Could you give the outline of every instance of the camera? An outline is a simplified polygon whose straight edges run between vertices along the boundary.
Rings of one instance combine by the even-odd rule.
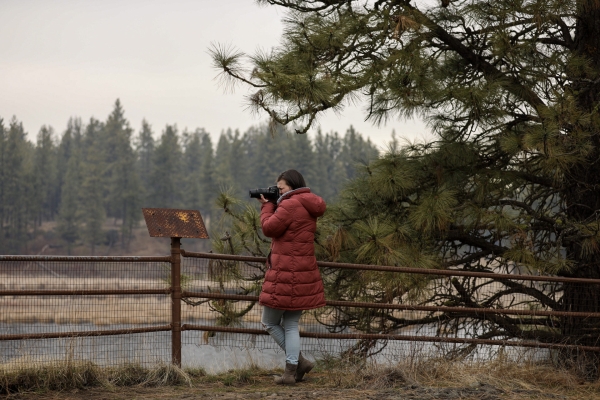
[[[265,199],[270,200],[277,200],[279,196],[279,191],[278,187],[276,185],[265,188],[261,188],[250,190],[249,191],[250,198],[260,198],[261,194],[263,195]]]

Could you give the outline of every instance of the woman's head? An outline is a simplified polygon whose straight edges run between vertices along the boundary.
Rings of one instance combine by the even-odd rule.
[[[302,175],[297,171],[293,169],[290,169],[283,172],[278,176],[277,181],[278,185],[282,181],[284,181],[287,187],[288,185],[291,191],[302,187],[306,187],[305,181]]]

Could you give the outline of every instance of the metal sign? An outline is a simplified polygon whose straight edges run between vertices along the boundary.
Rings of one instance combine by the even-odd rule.
[[[167,237],[190,238],[201,238],[205,239],[209,238],[201,215],[199,211],[195,210],[168,209],[162,208],[142,208],[143,213],[149,233],[151,237]]]

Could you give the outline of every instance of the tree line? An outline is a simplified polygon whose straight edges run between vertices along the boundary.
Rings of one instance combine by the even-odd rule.
[[[71,118],[60,138],[51,127],[42,126],[34,143],[29,141],[22,125],[14,116],[8,124],[0,118],[0,215],[1,227],[0,254],[24,254],[33,250],[27,246],[37,236],[50,234],[41,229],[43,222],[53,221],[53,237],[63,243],[69,255],[74,245],[85,244],[93,255],[97,246],[103,244],[127,246],[132,237],[132,232],[142,218],[141,207],[198,209],[208,222],[214,212],[214,204],[219,193],[225,191],[239,197],[248,197],[248,189],[273,185],[278,174],[288,168],[295,168],[302,172],[312,190],[330,201],[336,197],[344,182],[355,177],[355,163],[364,163],[379,156],[377,148],[350,126],[343,137],[336,133],[317,133],[312,141],[305,135],[296,135],[283,126],[259,126],[250,128],[244,133],[228,129],[222,132],[215,146],[204,128],[180,132],[176,125],[167,125],[158,138],[150,124],[145,119],[137,134],[131,127],[119,99],[105,122],[92,118],[84,124],[80,118]],[[108,218],[114,220],[116,228],[108,230],[102,228]]]

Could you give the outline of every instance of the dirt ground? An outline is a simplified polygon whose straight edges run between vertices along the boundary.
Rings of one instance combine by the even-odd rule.
[[[224,400],[253,399],[286,399],[311,400],[315,399],[334,400],[403,400],[408,399],[431,400],[435,399],[448,400],[545,399],[599,399],[600,395],[595,384],[588,387],[583,383],[571,388],[541,390],[533,385],[530,389],[518,388],[508,389],[480,383],[465,387],[428,387],[415,384],[409,385],[396,385],[382,389],[375,387],[371,388],[353,389],[336,387],[334,382],[324,383],[326,377],[317,374],[312,376],[310,380],[291,386],[276,386],[272,381],[272,376],[266,374],[253,378],[251,382],[227,385],[222,382],[202,383],[194,383],[191,387],[186,385],[154,387],[116,387],[94,388],[87,390],[75,390],[60,392],[23,393],[6,396],[6,400],[70,400],[79,399],[102,400],[117,400],[148,399],[152,400],[181,399],[220,399]]]
[[[42,395],[26,395],[10,397],[17,399],[89,399],[93,400],[124,399],[229,399],[293,399],[306,400],[310,399],[337,400],[347,399],[352,400],[360,400],[433,399],[480,399],[484,400],[505,399],[568,399],[564,396],[549,395],[542,393],[504,393],[492,387],[478,390],[471,388],[452,389],[410,388],[389,389],[384,391],[370,390],[311,388],[300,387],[271,390],[264,388],[242,388],[222,390],[210,388],[198,388],[192,389],[180,388],[142,389],[128,389],[110,393],[99,390],[81,391],[74,393],[50,393]]]

